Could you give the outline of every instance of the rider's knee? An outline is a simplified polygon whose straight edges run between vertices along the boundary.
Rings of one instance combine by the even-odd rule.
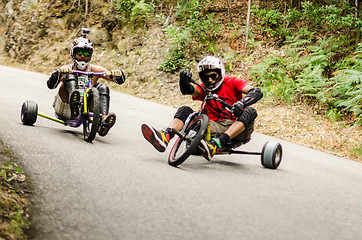
[[[55,112],[58,116],[59,117],[65,119],[71,119],[71,114],[70,107],[69,103],[64,102],[58,92],[55,97],[53,103],[53,105]]]
[[[106,84],[98,82],[99,83],[97,83],[93,86],[96,87],[100,94],[103,95],[109,95],[110,91],[108,86]]]
[[[191,107],[185,106],[183,106],[179,108],[174,116],[174,118],[176,118],[182,121],[183,122],[185,122],[187,118],[190,114],[194,112]]]
[[[243,122],[245,126],[246,127],[252,123],[253,123],[257,116],[257,111],[252,107],[248,107],[246,108],[245,108],[244,112],[239,116],[237,120]]]

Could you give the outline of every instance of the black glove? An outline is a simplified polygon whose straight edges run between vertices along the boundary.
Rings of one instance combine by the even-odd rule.
[[[186,70],[181,70],[180,73],[180,80],[179,82],[181,93],[184,95],[188,94],[192,94],[194,91],[194,86],[190,84],[192,75],[192,73]]]
[[[60,78],[60,74],[59,70],[55,70],[57,71],[53,72],[51,76],[50,75],[48,82],[47,80],[47,85],[49,89],[55,89],[59,83]]]
[[[232,111],[234,115],[234,116],[238,117],[242,115],[243,112],[245,107],[243,103],[240,101],[237,102],[232,105]]]
[[[185,84],[189,84],[191,80],[192,74],[190,71],[186,70],[181,70],[180,73],[180,83]]]
[[[124,83],[126,79],[125,80],[125,76],[123,72],[124,71],[118,70],[115,70],[111,71],[114,82],[115,82],[120,85]]]

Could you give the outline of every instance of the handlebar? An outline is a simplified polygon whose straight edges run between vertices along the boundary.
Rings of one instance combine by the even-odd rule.
[[[85,75],[101,76],[110,76],[113,74],[109,72],[87,72],[76,70],[72,70],[72,73],[75,73]]]
[[[62,74],[69,74],[73,73],[85,75],[98,76],[112,76],[112,73],[110,72],[88,72],[76,70],[72,70],[68,73],[62,73],[58,68],[58,71]]]

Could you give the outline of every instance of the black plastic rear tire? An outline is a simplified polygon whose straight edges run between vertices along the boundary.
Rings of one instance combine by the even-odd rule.
[[[208,117],[202,114],[202,115],[195,117],[188,125],[185,131],[185,138],[182,139],[178,137],[170,152],[168,160],[169,165],[173,166],[177,166],[183,163],[189,156],[195,152],[201,140],[203,139],[207,129],[208,123]]]
[[[22,104],[21,115],[21,121],[22,121],[24,125],[33,125],[36,121],[37,120],[38,106],[36,102],[32,101],[26,101]]]
[[[282,148],[281,144],[274,142],[266,142],[263,147],[261,155],[261,164],[266,168],[273,169],[277,169],[281,162],[282,158]]]

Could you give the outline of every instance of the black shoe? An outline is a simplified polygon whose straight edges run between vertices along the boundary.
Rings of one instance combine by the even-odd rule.
[[[72,92],[69,98],[69,101],[71,113],[71,117],[72,119],[76,119],[79,116],[81,103],[80,102],[80,95],[79,91],[76,90]]]
[[[116,114],[114,113],[109,113],[109,114],[102,117],[101,124],[99,128],[98,133],[101,136],[106,136],[111,128],[113,127],[116,121]]]
[[[141,127],[141,128],[143,135],[147,141],[149,141],[159,152],[163,152],[165,151],[170,140],[170,137],[168,132],[161,130],[160,131],[155,129],[147,124],[143,124]]]

